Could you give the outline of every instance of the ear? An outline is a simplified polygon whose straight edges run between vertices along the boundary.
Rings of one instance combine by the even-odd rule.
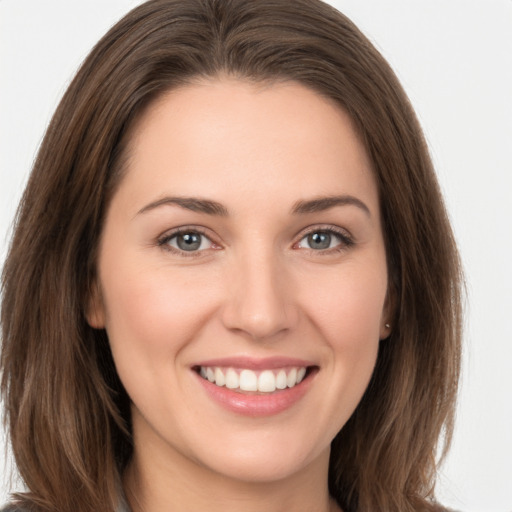
[[[103,300],[101,290],[98,282],[96,279],[90,289],[89,296],[87,300],[85,314],[87,322],[92,328],[99,329],[105,328],[105,313]]]
[[[381,319],[380,334],[380,340],[387,339],[391,334],[393,330],[393,320],[395,319],[396,303],[396,294],[392,288],[390,287],[387,292],[384,305]]]
[[[392,325],[388,322],[383,321],[380,331],[380,340],[384,340],[388,338],[391,334],[392,330]]]

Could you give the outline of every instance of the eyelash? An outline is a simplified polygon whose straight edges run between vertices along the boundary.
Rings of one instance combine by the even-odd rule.
[[[202,228],[193,226],[187,226],[178,228],[169,233],[167,233],[157,240],[158,246],[165,250],[176,254],[183,257],[200,257],[205,250],[190,251],[186,251],[173,247],[169,243],[170,241],[180,235],[187,234],[197,234],[209,240],[213,245],[217,245],[211,239]]]
[[[310,248],[303,248],[316,255],[328,255],[345,251],[352,247],[355,243],[352,237],[344,230],[330,226],[317,226],[308,228],[301,233],[298,241],[293,244],[293,248],[298,248],[297,246],[307,237],[311,235],[320,233],[329,235],[333,235],[338,239],[340,243],[334,247],[330,248],[317,250]],[[170,245],[169,242],[178,236],[184,234],[196,234],[209,240],[211,244],[218,245],[206,233],[202,228],[194,226],[187,226],[178,228],[164,235],[157,240],[157,245],[163,249],[183,257],[200,257],[204,251],[209,249],[190,251],[181,250]]]
[[[351,235],[345,230],[331,226],[315,226],[307,228],[301,233],[298,242],[294,243],[294,248],[307,237],[314,234],[321,234],[319,233],[330,235],[335,237],[339,240],[339,244],[334,247],[321,250],[317,250],[310,248],[304,248],[315,255],[325,256],[346,251],[356,244]]]

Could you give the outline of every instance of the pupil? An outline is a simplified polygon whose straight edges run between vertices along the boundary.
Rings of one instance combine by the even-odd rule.
[[[194,233],[185,233],[187,234],[182,234],[177,237],[177,244],[180,249],[186,251],[192,251],[196,250],[200,247],[201,243],[201,235]]]
[[[331,239],[331,235],[327,233],[318,232],[312,234],[308,236],[308,242],[311,248],[316,249],[326,249],[330,247]]]

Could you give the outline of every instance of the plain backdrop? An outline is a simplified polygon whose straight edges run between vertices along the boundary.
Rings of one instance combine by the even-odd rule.
[[[437,489],[439,498],[447,505],[465,512],[512,512],[512,85],[512,0],[331,0],[332,4],[351,18],[369,37],[393,66],[410,97],[425,130],[459,244],[467,276],[468,294],[464,368],[457,425],[453,447],[441,474]],[[116,20],[140,2],[132,0],[0,0],[0,261],[4,260],[14,212],[40,141],[54,109],[79,64],[95,43]],[[9,455],[4,468],[0,457],[0,504],[6,500],[9,491],[19,488],[19,483],[9,481]],[[3,442],[0,427],[0,451]]]

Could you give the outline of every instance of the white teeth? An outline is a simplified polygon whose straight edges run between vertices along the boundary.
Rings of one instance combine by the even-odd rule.
[[[269,393],[293,387],[301,382],[304,378],[306,374],[306,367],[270,370],[264,370],[259,373],[248,369],[236,370],[233,368],[211,367],[200,367],[199,374],[205,379],[215,384],[220,387],[225,386],[230,389],[238,389],[242,391],[252,392]]]
[[[216,369],[215,367],[215,381],[216,385],[220,386],[224,386],[226,384],[226,380],[224,374],[221,369],[217,367]]]
[[[264,370],[258,378],[258,391],[263,392],[271,392],[275,391],[276,387],[276,379],[273,372],[270,370]]]
[[[297,383],[297,372],[296,368],[292,368],[290,372],[288,373],[287,378],[287,386],[291,388],[292,387]]]
[[[253,371],[245,369],[241,371],[240,375],[239,386],[241,390],[246,391],[257,391],[258,387],[258,380],[257,376]]]
[[[276,388],[281,390],[286,388],[287,386],[287,376],[285,371],[284,370],[280,370],[277,375],[276,378]]]
[[[239,379],[238,374],[231,368],[227,370],[225,382],[226,387],[230,389],[237,389],[239,386]]]

